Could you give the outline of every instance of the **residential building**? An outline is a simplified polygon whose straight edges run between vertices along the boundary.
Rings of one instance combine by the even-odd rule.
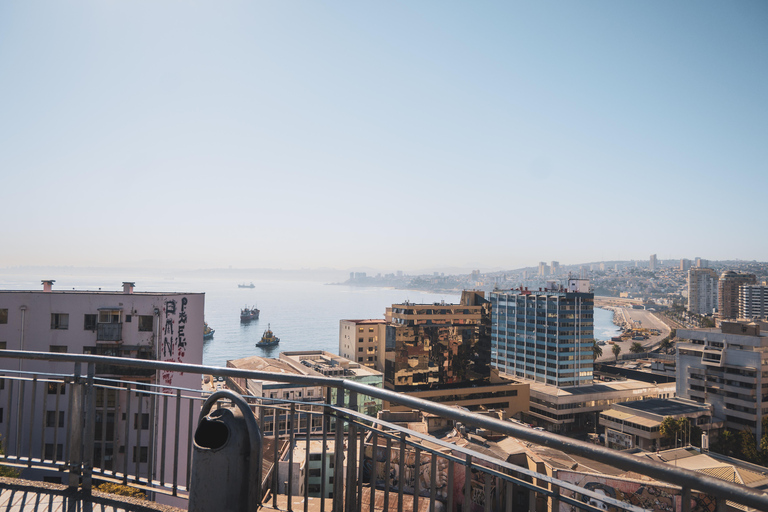
[[[365,320],[341,320],[339,331],[339,354],[350,361],[354,361],[382,372],[384,371],[385,354],[387,345],[387,322],[383,319],[369,319]],[[390,328],[390,345],[394,343],[392,327]]]
[[[307,483],[307,493],[309,497],[321,497],[323,472],[325,474],[324,499],[333,497],[335,467],[335,440],[328,439],[324,444],[322,438],[311,438],[308,450],[306,440],[302,434],[301,439],[294,439],[292,458],[289,454],[287,443],[280,455],[278,466],[278,493],[287,495],[288,491],[289,472],[292,481],[296,487],[292,490],[293,496],[302,496],[305,491],[303,483]],[[325,464],[325,471],[322,470]]]
[[[763,319],[768,318],[768,286],[762,285],[747,285],[739,287],[739,318],[746,319]]]
[[[654,272],[657,268],[657,256],[656,254],[652,254],[651,256],[650,254],[649,265],[649,270]]]
[[[687,259],[681,259],[680,262],[679,270],[684,271],[688,271],[691,267],[691,261]]]
[[[722,319],[734,319],[739,318],[739,288],[744,285],[752,285],[756,284],[756,278],[755,274],[747,273],[739,273],[732,271],[724,271],[721,275],[718,284],[718,311]]]
[[[717,306],[718,275],[714,270],[707,268],[691,268],[688,272],[688,311],[694,314],[705,315],[712,314]]]
[[[680,398],[671,398],[667,399],[653,398],[639,401],[632,401],[614,404],[599,415],[599,424],[605,427],[606,447],[620,450],[638,448],[648,451],[655,451],[675,446],[675,440],[666,440],[661,436],[660,427],[666,417],[671,417],[676,420],[682,418],[688,418],[691,425],[696,425],[706,433],[723,424],[713,421],[712,413],[713,407],[709,404],[703,404]],[[689,439],[680,439],[680,446],[687,444]]]
[[[594,294],[589,291],[589,280],[569,279],[567,289],[550,280],[548,287],[534,291],[523,288],[512,290],[494,290],[490,296],[492,308],[491,333],[491,365],[505,375],[514,378],[521,378],[560,387],[591,385],[593,376],[593,316]]]
[[[550,264],[550,274],[553,275],[557,275],[559,272],[560,263],[557,261],[552,260]]]
[[[122,291],[94,291],[54,290],[54,280],[47,280],[40,291],[0,291],[0,348],[12,350],[105,355],[118,357],[198,364],[202,364],[204,293],[158,293],[135,292],[133,282],[124,282]],[[200,376],[193,374],[139,369],[108,365],[95,365],[96,378],[113,379],[115,388],[101,390],[95,397],[97,409],[102,412],[96,416],[96,432],[102,442],[95,444],[95,463],[109,470],[118,470],[128,463],[143,477],[171,473],[175,465],[187,467],[187,451],[182,449],[177,460],[169,453],[164,453],[154,434],[165,430],[165,417],[160,410],[162,400],[144,393],[128,392],[121,388],[120,380],[138,381],[149,390],[163,392],[166,385],[200,390]],[[29,425],[24,430],[38,443],[44,443],[44,456],[50,460],[62,460],[66,441],[64,425],[68,424],[70,397],[61,396],[64,386],[50,382],[33,388],[35,396],[26,395],[23,400],[33,403],[45,415],[46,421]],[[9,375],[16,371],[33,372],[52,380],[56,374],[71,374],[72,363],[1,359],[0,374]],[[14,411],[19,410],[19,386],[10,394],[11,386],[1,385],[0,403]],[[187,429],[179,431],[179,445],[187,446]],[[181,418],[189,414],[189,401],[180,404]],[[2,444],[28,441],[16,439],[16,430]],[[170,407],[176,408],[174,394],[167,398]],[[3,412],[0,406],[0,426],[3,432],[11,432],[2,425]],[[60,478],[36,473],[30,477]]]
[[[676,376],[678,396],[702,403],[713,404],[713,416],[725,420],[725,427],[737,431],[747,428],[753,432],[759,445],[762,434],[762,417],[768,413],[768,362],[765,354],[768,350],[768,337],[756,323],[722,321],[720,329],[702,329],[698,330],[678,329]]]
[[[550,271],[550,267],[548,266],[546,262],[540,262],[538,266],[538,274],[541,278],[542,277],[549,275]]]
[[[696,268],[708,268],[709,266],[709,260],[704,259],[699,257],[695,257],[695,264]]]

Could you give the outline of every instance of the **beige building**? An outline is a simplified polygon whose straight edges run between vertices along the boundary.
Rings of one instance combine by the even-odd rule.
[[[732,271],[726,271],[722,273],[718,282],[718,310],[721,318],[728,319],[734,319],[739,318],[739,291],[741,286],[756,284],[756,278],[755,274],[747,273],[739,273]]]
[[[707,432],[718,426],[722,426],[722,422],[713,423],[713,407],[709,404],[701,404],[693,401],[680,398],[652,399],[615,404],[600,414],[599,419],[599,424],[605,427],[606,447],[621,450],[639,448],[648,451],[655,451],[669,447],[674,447],[675,441],[670,442],[662,438],[660,431],[660,427],[665,417],[671,417],[675,419],[688,418],[691,425],[695,425]],[[691,439],[680,439],[681,446],[687,444]]]
[[[635,380],[621,380],[623,381],[602,382],[596,381],[592,386],[585,386],[562,388],[541,383],[531,383],[529,411],[524,417],[525,421],[545,428],[550,431],[564,433],[594,429],[598,413],[607,409],[613,404],[653,398],[671,398],[675,392],[675,383],[651,384]]]
[[[343,357],[377,370],[383,372],[385,359],[387,323],[384,319],[367,319],[363,320],[341,320],[339,335],[339,354]]]

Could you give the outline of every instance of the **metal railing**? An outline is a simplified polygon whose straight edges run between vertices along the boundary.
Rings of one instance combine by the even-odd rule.
[[[677,502],[681,511],[691,510],[691,498],[707,498],[722,512],[729,502],[768,511],[768,494],[695,472],[463,410],[347,380],[89,355],[3,351],[0,357],[74,364],[72,374],[25,373],[3,369],[0,406],[6,412],[0,420],[4,451],[0,463],[29,470],[60,474],[70,486],[90,490],[94,478],[135,486],[151,493],[187,497],[193,470],[190,466],[193,434],[204,393],[199,390],[99,378],[94,371],[99,364],[141,369],[261,380],[324,388],[324,402],[309,402],[246,396],[274,449],[259,454],[272,465],[259,487],[264,500],[277,508],[279,494],[285,494],[289,511],[294,496],[304,496],[304,511],[311,496],[323,497],[319,510],[349,511],[374,510],[374,503],[383,499],[384,510],[396,502],[398,510],[419,510],[419,501],[428,500],[430,510],[508,510],[534,507],[536,499],[546,499],[554,510],[561,503],[583,510],[603,510],[607,507],[636,512],[647,510],[610,495],[506,461],[467,446],[462,446],[357,412],[357,405],[367,396],[514,438],[579,456],[655,479],[681,497]],[[303,450],[304,462],[293,458]]]

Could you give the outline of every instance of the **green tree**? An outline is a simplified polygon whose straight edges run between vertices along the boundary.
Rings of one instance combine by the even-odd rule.
[[[748,428],[744,428],[738,435],[738,437],[742,458],[750,462],[757,464],[763,464],[763,455],[757,446],[754,433]]]
[[[618,344],[614,344],[612,347],[612,351],[615,357],[616,362],[618,361],[618,357],[621,352],[621,348]]]
[[[596,340],[593,340],[593,351],[594,359],[596,360],[600,357],[601,357],[603,353],[602,348],[598,345]]]
[[[633,342],[630,347],[629,351],[632,353],[636,354],[643,353],[645,350],[640,342]]]

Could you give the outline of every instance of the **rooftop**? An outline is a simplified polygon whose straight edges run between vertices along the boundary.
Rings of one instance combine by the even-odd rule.
[[[709,408],[691,401],[678,399],[674,398],[670,399],[662,399],[655,398],[638,401],[635,401],[617,404],[623,407],[654,414],[661,416],[675,416],[696,413],[696,412],[709,411]]]

